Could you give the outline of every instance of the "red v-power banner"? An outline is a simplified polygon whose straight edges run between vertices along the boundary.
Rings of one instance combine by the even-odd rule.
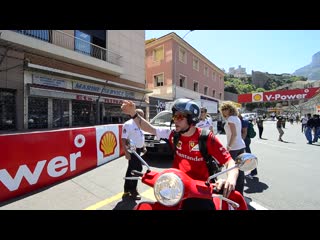
[[[309,99],[311,98],[318,93],[319,93],[320,89],[319,87],[315,88],[296,89],[290,90],[282,90],[276,91],[262,92],[243,94],[238,95],[238,103],[264,102],[283,101],[297,100],[304,99]]]

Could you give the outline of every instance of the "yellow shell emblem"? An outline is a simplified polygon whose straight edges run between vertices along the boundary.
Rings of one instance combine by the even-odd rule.
[[[100,149],[103,154],[103,157],[107,157],[113,154],[114,154],[117,143],[115,134],[111,131],[106,131],[102,136],[100,140]]]
[[[262,97],[260,96],[262,95],[257,94],[255,95],[254,96],[254,100],[256,101],[260,101]]]

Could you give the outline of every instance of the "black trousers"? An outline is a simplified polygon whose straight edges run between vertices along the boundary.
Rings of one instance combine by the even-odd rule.
[[[245,175],[243,171],[239,170],[238,178],[237,179],[235,189],[236,190],[242,194],[243,196],[244,186]],[[234,160],[235,160],[237,156],[245,152],[245,147],[244,149],[236,150],[229,150],[230,154]]]
[[[132,153],[131,156],[131,160],[128,160],[128,165],[125,177],[133,177],[131,174],[132,169],[133,170],[142,171],[142,165],[141,161],[137,158],[135,154]],[[133,191],[138,189],[137,188],[138,180],[127,180],[126,178],[124,185],[124,191],[127,192]],[[143,148],[137,148],[136,151],[139,155],[143,150]]]

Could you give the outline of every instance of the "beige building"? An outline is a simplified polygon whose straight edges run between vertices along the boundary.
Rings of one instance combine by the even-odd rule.
[[[146,108],[145,94],[151,92],[145,90],[145,30],[140,30],[0,30],[0,130],[17,130],[82,126],[111,123],[121,123],[128,117],[121,114],[120,106],[122,100],[127,99],[134,100],[141,108]]]
[[[224,77],[225,73],[213,63],[204,56],[175,33],[171,33],[156,39],[151,39],[146,41],[146,47],[145,51],[146,57],[145,62],[147,89],[153,90],[153,93],[148,94],[149,99],[155,99],[163,105],[163,102],[170,101],[183,97],[195,99],[202,99],[211,100],[217,102],[224,99]],[[152,108],[157,106],[150,105],[150,112],[152,112]]]

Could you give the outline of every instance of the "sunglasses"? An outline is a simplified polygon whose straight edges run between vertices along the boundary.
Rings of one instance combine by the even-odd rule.
[[[182,114],[176,114],[172,116],[172,120],[175,121],[180,121],[184,119],[185,117],[186,119],[186,115]]]

